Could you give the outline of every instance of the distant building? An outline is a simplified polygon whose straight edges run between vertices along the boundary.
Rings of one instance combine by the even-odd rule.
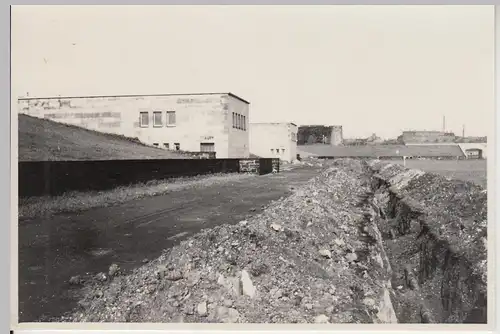
[[[466,157],[469,159],[483,159],[483,152],[481,149],[477,148],[471,148],[465,150]]]
[[[343,141],[343,133],[342,126],[335,126],[313,125],[306,125],[298,127],[298,139],[297,144],[300,145],[322,144],[335,145],[342,145]]]
[[[264,158],[278,158],[284,161],[291,162],[296,159],[297,145],[297,126],[293,123],[250,123],[249,127],[250,131],[250,153],[253,155]]]
[[[141,142],[166,149],[196,152],[216,152],[216,158],[237,158],[249,156],[249,133],[248,129],[249,109],[249,102],[231,93],[203,93],[201,94],[168,94],[146,95],[106,96],[50,97],[44,98],[25,97],[18,100],[19,112],[36,117],[49,119],[61,123],[70,124],[97,131],[123,135],[129,137],[138,138]]]
[[[367,144],[370,145],[375,145],[380,144],[384,142],[383,139],[378,136],[374,133],[369,137],[367,139]]]
[[[405,144],[433,143],[453,143],[456,138],[455,134],[451,132],[433,131],[403,131],[402,135],[397,139]]]

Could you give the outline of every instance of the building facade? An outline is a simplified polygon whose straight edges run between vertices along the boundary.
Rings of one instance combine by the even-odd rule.
[[[18,100],[19,112],[36,117],[49,119],[57,122],[79,126],[88,129],[108,133],[118,134],[138,139],[146,144],[172,150],[198,152],[216,152],[216,158],[249,158],[249,130],[248,126],[249,102],[231,93],[207,93],[205,94],[174,94],[74,97],[22,98]]]
[[[297,126],[293,123],[250,123],[250,153],[263,158],[278,158],[284,161],[291,162],[296,159],[297,149]]]
[[[450,132],[434,131],[404,131],[399,138],[400,141],[405,144],[411,144],[432,143],[453,143],[456,139],[455,134]]]

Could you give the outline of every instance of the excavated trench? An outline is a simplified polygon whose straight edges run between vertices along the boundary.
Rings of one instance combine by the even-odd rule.
[[[369,176],[372,191],[361,198],[360,205],[372,207],[365,215],[365,225],[361,227],[364,232],[371,230],[369,234],[362,233],[366,245],[379,245],[379,252],[381,259],[385,264],[386,272],[391,276],[388,280],[390,287],[387,291],[391,299],[387,304],[394,312],[398,323],[487,323],[487,306],[485,272],[479,272],[465,252],[448,240],[446,236],[436,232],[442,222],[434,221],[432,215],[424,209],[420,203],[405,195],[401,189],[407,187],[411,180],[424,174],[402,168],[397,179],[378,173],[384,169],[383,165],[368,164]],[[405,176],[400,176],[406,172]]]

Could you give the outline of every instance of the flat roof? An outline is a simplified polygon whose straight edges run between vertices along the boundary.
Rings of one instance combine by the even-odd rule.
[[[248,101],[230,92],[223,93],[190,93],[168,94],[136,94],[114,95],[106,95],[72,96],[61,96],[39,97],[21,97],[17,100],[26,100],[49,99],[68,99],[89,98],[106,98],[117,97],[115,98],[124,97],[147,97],[152,96],[150,97],[159,96],[187,96],[220,95],[227,95],[237,99],[247,104],[251,104]]]
[[[251,122],[248,124],[290,124],[296,126],[298,126],[295,123],[291,122]]]
[[[333,127],[342,127],[342,125],[317,125],[319,124],[315,125],[314,124],[310,125],[301,125],[298,127],[304,127],[302,128],[309,127],[328,127],[326,128]]]

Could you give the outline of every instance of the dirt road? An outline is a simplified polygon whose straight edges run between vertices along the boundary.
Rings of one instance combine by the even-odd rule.
[[[202,190],[196,189],[186,189],[160,196],[133,201],[112,207],[95,209],[76,214],[62,214],[48,218],[23,221],[19,223],[19,322],[46,321],[52,317],[61,315],[75,307],[79,289],[70,285],[68,281],[72,276],[106,272],[111,264],[115,263],[127,271],[139,266],[147,259],[152,259],[160,255],[163,249],[169,248],[202,229],[225,223],[236,223],[248,216],[261,212],[263,207],[272,201],[292,193],[291,187],[300,186],[316,175],[319,169],[311,167],[300,167],[278,174],[261,176],[245,180],[210,186]]]

